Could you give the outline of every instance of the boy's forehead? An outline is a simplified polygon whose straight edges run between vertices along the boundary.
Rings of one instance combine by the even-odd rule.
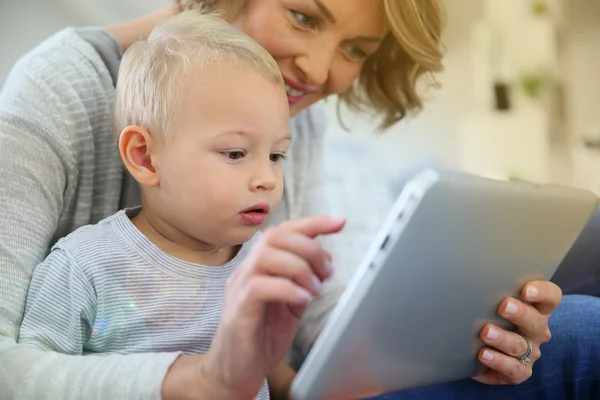
[[[243,67],[223,63],[192,68],[187,75],[184,87],[189,96],[197,105],[201,104],[210,105],[219,104],[219,99],[223,99],[230,104],[238,99],[243,101],[245,96],[248,100],[258,94],[255,90],[263,90],[269,86],[273,86],[274,84],[249,67]],[[240,93],[245,95],[239,96]],[[284,90],[282,87],[282,94]]]
[[[257,138],[259,139],[266,136],[262,133],[257,131],[245,129],[237,129],[233,128],[235,129],[221,131],[214,134],[214,138],[215,140],[231,138],[239,137],[246,138]],[[291,141],[292,137],[288,129],[283,131],[280,131],[275,139],[279,142],[287,141]]]
[[[181,99],[183,102],[180,117],[196,119],[201,124],[235,125],[236,129],[244,132],[263,131],[267,130],[285,133],[289,136],[289,107],[284,89],[252,69],[247,67],[231,66],[224,65],[217,68],[193,68],[190,72],[184,85],[184,93]]]
[[[213,61],[206,63],[198,63],[192,66],[189,70],[187,78],[187,83],[190,84],[206,86],[217,85],[221,85],[226,82],[245,80],[249,79],[248,77],[252,75],[263,76],[253,68],[244,65],[223,61]]]

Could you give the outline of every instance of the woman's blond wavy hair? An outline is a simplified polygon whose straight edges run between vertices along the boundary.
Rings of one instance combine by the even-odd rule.
[[[338,96],[352,111],[373,111],[382,117],[381,129],[388,128],[401,120],[409,114],[420,111],[423,107],[422,90],[426,87],[439,86],[434,74],[443,70],[442,60],[444,52],[442,33],[445,23],[445,13],[441,0],[383,0],[390,32],[385,38],[377,51],[366,60],[355,85],[347,91]],[[239,11],[245,0],[175,0],[181,10],[194,8],[206,12],[216,11],[223,19],[231,21]]]

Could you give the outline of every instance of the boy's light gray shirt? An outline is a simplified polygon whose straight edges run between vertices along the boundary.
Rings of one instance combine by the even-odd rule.
[[[180,352],[188,354],[206,354],[219,326],[227,280],[248,254],[259,234],[243,245],[236,256],[227,264],[219,266],[203,266],[182,261],[163,252],[147,239],[129,220],[137,211],[121,211],[95,225],[84,226],[57,242],[50,254],[34,271],[18,342],[35,346],[43,350],[75,355]],[[264,400],[270,398],[266,380],[257,398]]]

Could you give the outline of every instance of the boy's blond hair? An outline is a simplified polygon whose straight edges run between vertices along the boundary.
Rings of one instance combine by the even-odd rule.
[[[116,91],[114,118],[116,136],[127,126],[136,125],[144,127],[154,134],[168,134],[181,104],[186,81],[190,69],[196,67],[208,67],[223,63],[251,68],[282,87],[284,83],[279,69],[275,61],[268,52],[250,38],[215,15],[203,14],[196,11],[186,11],[168,19],[157,25],[146,39],[134,43],[126,52],[121,63]]]

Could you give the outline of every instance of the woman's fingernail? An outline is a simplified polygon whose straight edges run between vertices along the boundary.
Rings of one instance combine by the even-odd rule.
[[[331,277],[333,274],[333,270],[332,261],[328,258],[326,258],[325,261],[325,271],[328,277]]]
[[[507,315],[515,315],[518,311],[518,305],[513,301],[509,301],[507,304],[505,311]]]
[[[302,288],[298,288],[298,293],[303,299],[305,303],[308,303],[312,298],[313,297],[309,292]]]
[[[313,284],[313,289],[316,293],[320,295],[322,291],[322,284],[319,279],[315,276],[313,274],[312,278]]]
[[[497,340],[499,337],[499,332],[496,328],[492,327],[490,327],[486,336],[488,340]]]
[[[539,290],[536,286],[531,285],[526,288],[526,296],[529,298],[534,298],[538,296]]]
[[[487,350],[483,350],[485,351],[482,354],[482,359],[487,361],[491,361],[494,360],[494,355],[491,351]]]

